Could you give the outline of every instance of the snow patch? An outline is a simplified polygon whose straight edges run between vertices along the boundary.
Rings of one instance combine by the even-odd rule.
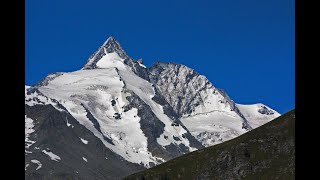
[[[104,52],[107,54],[103,56],[96,64],[97,67],[100,68],[115,68],[113,67],[124,69],[125,67],[124,62],[123,64],[124,60],[125,59],[120,58],[118,54],[116,52],[110,53],[109,53]],[[106,51],[105,48],[104,50]]]
[[[73,129],[74,126],[68,122],[68,120],[66,116],[66,121],[67,127],[70,127],[70,125]]]
[[[54,100],[43,95],[38,93],[36,90],[33,92],[27,92],[33,87],[27,86],[25,86],[25,104],[29,106],[40,105],[51,105],[56,109],[60,111],[65,111],[59,107],[58,108],[58,103],[54,101]]]
[[[181,119],[182,123],[186,126],[192,135],[206,147],[224,142],[231,139],[236,137],[248,131],[244,130],[246,129],[242,129],[242,119],[234,113],[234,114],[228,113],[221,111],[213,111],[213,112],[191,116],[189,117],[185,117]]]
[[[47,150],[42,150],[42,152],[49,156],[51,160],[57,161],[61,160],[61,158],[55,154],[51,152],[45,151]]]
[[[28,166],[30,165],[28,164],[26,164],[25,167],[25,171],[26,171]]]
[[[274,110],[260,103],[256,104],[248,105],[239,104],[236,104],[236,105],[241,112],[245,117],[252,128],[256,128],[276,118],[280,116],[282,114],[280,114]],[[269,114],[263,114],[258,111],[261,109],[265,109],[270,112],[273,112]]]
[[[42,167],[42,163],[41,165],[40,161],[33,159],[35,160],[31,160],[31,162],[37,164],[39,166],[35,169],[37,170],[41,168]]]
[[[143,67],[144,68],[148,68],[146,66],[138,62],[139,66]]]
[[[34,128],[34,123],[33,123],[34,121],[30,118],[27,117],[27,115],[25,115],[25,149],[28,149],[31,145],[35,143],[37,141],[33,141],[28,138],[30,138],[30,134],[34,132],[36,130],[32,129]],[[31,152],[24,150],[28,153],[32,153]]]
[[[85,144],[88,144],[88,141],[81,138],[80,137],[81,141]]]

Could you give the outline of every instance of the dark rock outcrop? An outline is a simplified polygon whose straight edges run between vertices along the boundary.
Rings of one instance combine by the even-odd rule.
[[[25,114],[30,118],[34,120],[34,129],[36,131],[31,134],[29,139],[37,141],[28,148],[29,153],[26,153],[25,158],[25,163],[30,165],[26,166],[25,179],[29,180],[74,179],[80,180],[91,179],[118,179],[128,174],[144,169],[143,167],[126,161],[120,156],[116,154],[109,149],[90,131],[80,124],[67,112],[63,112],[59,111],[51,105],[37,105],[31,106],[25,105]],[[44,153],[43,150],[50,152],[60,157],[60,160],[51,160],[49,156]],[[32,162],[32,160],[38,160],[43,166],[37,170],[38,165]],[[87,144],[82,143],[80,138],[87,140]],[[71,126],[66,126],[68,122]],[[87,162],[82,158],[82,157],[86,158]]]

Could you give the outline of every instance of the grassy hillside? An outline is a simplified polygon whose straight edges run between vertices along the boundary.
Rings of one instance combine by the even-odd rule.
[[[236,138],[221,144],[217,145],[193,152],[183,156],[176,158],[165,163],[147,170],[133,174],[125,178],[127,180],[171,179],[181,179],[185,180],[192,179],[214,179],[218,180],[235,179],[261,180],[280,179],[295,179],[295,109],[262,126]]]

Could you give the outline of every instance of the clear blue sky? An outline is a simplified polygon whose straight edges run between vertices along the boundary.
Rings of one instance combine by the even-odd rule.
[[[26,0],[26,84],[31,86],[51,72],[67,72],[80,69],[85,63],[90,55],[111,35],[117,39],[129,56],[135,59],[142,58],[147,66],[151,66],[157,60],[184,64],[194,69],[201,74],[205,75],[216,87],[224,89],[235,102],[246,104],[261,102],[282,113],[289,111],[295,107],[295,87],[294,0],[196,0],[192,1],[182,0],[163,0],[159,1],[123,0]]]

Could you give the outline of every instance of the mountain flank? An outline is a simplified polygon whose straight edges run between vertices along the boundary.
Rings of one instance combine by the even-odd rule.
[[[256,180],[285,179],[295,179],[295,110],[293,110],[260,127],[224,143],[196,151],[171,160],[158,166],[149,169],[129,176],[123,179],[128,180],[185,179],[193,180],[198,179],[204,180],[209,179],[219,180],[234,179]]]

